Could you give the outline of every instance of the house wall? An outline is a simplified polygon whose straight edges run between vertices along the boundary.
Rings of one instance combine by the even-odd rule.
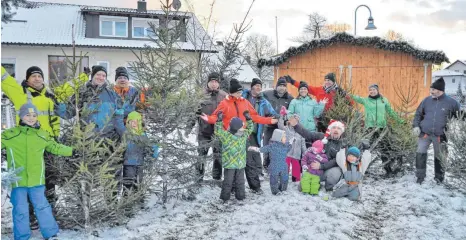
[[[38,66],[43,70],[44,74],[45,82],[48,83],[49,76],[48,57],[49,55],[60,56],[64,56],[62,48],[57,47],[24,46],[6,46],[2,45],[2,63],[4,59],[10,61],[14,60],[16,63],[15,71],[17,81],[20,82],[25,79],[27,69],[31,66]],[[96,65],[98,61],[109,61],[109,66],[107,78],[111,82],[113,82],[115,78],[115,69],[120,66],[128,67],[130,62],[138,60],[131,50],[127,49],[86,48],[76,48],[76,55],[80,55],[81,52],[89,57],[89,67]],[[178,52],[177,56],[181,57],[186,60],[198,61],[198,53],[190,52]],[[63,48],[63,49],[68,56],[72,56],[72,48]]]
[[[445,88],[445,93],[449,95],[456,95],[458,88],[458,86],[461,82],[461,86],[463,93],[466,93],[466,75],[462,75],[464,76],[441,76],[435,77],[434,76],[433,81],[435,81],[441,77],[443,77],[444,80],[446,85]]]
[[[388,98],[391,103],[400,104],[400,92],[404,95],[408,95],[414,91],[419,91],[417,104],[429,93],[429,89],[432,79],[431,63],[428,63],[425,69],[424,62],[416,59],[410,55],[402,53],[398,53],[372,48],[342,44],[332,46],[315,50],[291,57],[288,62],[283,63],[275,67],[274,72],[274,81],[276,82],[279,76],[289,75],[296,80],[300,81],[304,80],[312,86],[322,86],[326,73],[333,72],[336,74],[338,83],[347,89],[351,88],[354,93],[363,96],[368,96],[368,86],[376,82],[380,88],[381,94]],[[297,88],[288,85],[289,90],[293,95],[297,96]],[[352,68],[348,68],[351,64]],[[340,66],[344,67],[340,70]]]
[[[466,65],[462,63],[457,61],[458,62],[456,62],[447,68],[449,70],[459,72],[465,74],[466,74]]]

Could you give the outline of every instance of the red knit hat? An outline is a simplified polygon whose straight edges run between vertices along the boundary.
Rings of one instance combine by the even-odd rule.
[[[328,142],[328,138],[330,135],[330,129],[334,127],[338,127],[338,128],[342,129],[342,134],[345,130],[345,124],[343,122],[331,119],[329,123],[328,127],[324,135],[324,139],[322,139],[322,143],[327,144]]]
[[[316,153],[322,153],[324,146],[324,145],[321,140],[316,140],[312,145],[312,146],[314,149]]]

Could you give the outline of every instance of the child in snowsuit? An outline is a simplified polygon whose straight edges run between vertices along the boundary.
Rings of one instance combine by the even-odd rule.
[[[246,147],[247,139],[254,129],[254,125],[248,110],[243,113],[243,114],[247,122],[247,126],[246,130],[243,129],[244,123],[239,117],[233,117],[230,121],[228,131],[223,130],[223,114],[220,110],[217,114],[217,120],[214,133],[218,138],[221,144],[222,165],[224,169],[224,178],[220,198],[224,201],[229,201],[233,185],[235,188],[235,196],[237,200],[244,200],[245,196],[245,179],[244,179],[246,163]]]
[[[142,181],[142,177],[144,161],[145,156],[150,152],[149,148],[149,140],[147,136],[143,130],[142,123],[142,117],[140,113],[133,111],[128,114],[126,122],[126,126],[127,130],[124,135],[126,140],[127,146],[124,156],[123,170],[122,175],[123,175],[122,182],[123,186],[127,189],[137,190],[139,185]],[[157,159],[158,153],[158,146],[154,145],[152,148],[152,157]]]
[[[362,180],[365,172],[367,168],[372,160],[369,150],[365,150],[361,156],[360,150],[356,147],[349,147],[346,154],[344,148],[340,150],[337,154],[336,160],[339,167],[342,169],[345,183],[335,190],[332,196],[338,198],[342,197],[346,197],[351,200],[356,201],[360,199],[362,186]]]
[[[19,109],[20,125],[2,132],[2,143],[1,148],[6,149],[7,155],[8,168],[13,170],[21,168],[23,169],[19,174],[20,179],[12,183],[12,188],[10,200],[13,206],[12,210],[14,239],[29,239],[31,234],[28,204],[28,197],[34,208],[35,214],[38,220],[40,229],[42,236],[46,239],[56,236],[59,230],[57,223],[53,215],[51,207],[45,196],[45,165],[43,155],[44,151],[61,156],[72,156],[73,148],[56,143],[48,132],[40,129],[40,125],[37,119],[39,111],[30,101],[25,104]]]
[[[283,105],[280,112],[281,116],[278,123],[278,128],[286,132],[286,137],[292,144],[292,146],[286,157],[286,161],[288,168],[288,173],[291,165],[292,169],[292,182],[301,181],[301,167],[300,160],[302,156],[306,150],[306,146],[305,139],[295,131],[293,127],[288,124],[285,127],[285,120],[287,113],[286,109]]]
[[[254,147],[249,147],[249,150],[264,153],[269,153],[270,159],[269,171],[270,177],[270,185],[272,194],[276,195],[280,192],[287,190],[288,180],[288,171],[286,163],[286,157],[288,153],[292,146],[289,142],[287,142],[286,134],[283,130],[275,129],[269,144],[260,148]]]
[[[321,164],[327,163],[328,159],[326,155],[323,151],[324,146],[321,140],[316,140],[312,145],[306,152],[301,162],[303,170],[303,177],[301,181],[301,188],[303,193],[307,193],[312,195],[316,195],[319,193],[320,183],[320,179],[323,174],[323,170],[318,170],[310,168],[313,162],[318,162]]]

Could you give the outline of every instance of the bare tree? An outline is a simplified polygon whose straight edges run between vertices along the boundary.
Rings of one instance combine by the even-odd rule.
[[[266,58],[273,56],[275,51],[274,52],[273,42],[271,38],[267,36],[262,34],[254,33],[246,38],[244,45],[244,49],[243,54],[248,62],[259,77],[264,80],[273,80],[273,69],[265,67],[261,68],[258,68],[257,65],[259,59]]]
[[[351,29],[351,25],[344,23],[335,22],[330,24],[327,23],[326,17],[316,12],[309,15],[309,21],[305,27],[302,34],[296,37],[291,38],[292,41],[299,43],[306,43],[314,39],[327,38],[331,37],[337,33],[341,32],[345,32]]]
[[[352,28],[350,24],[345,23],[333,22],[335,23],[325,25],[323,31],[327,34],[333,35],[337,33],[344,32],[351,30]]]
[[[413,40],[408,38],[402,34],[394,30],[389,29],[383,37],[385,39],[391,41],[403,41],[407,42],[412,45],[415,46],[415,44]]]
[[[321,15],[317,12],[315,12],[309,15],[309,23],[305,26],[304,31],[308,32],[313,34],[313,38],[321,38],[321,32],[324,28],[327,22],[327,20],[325,16]]]

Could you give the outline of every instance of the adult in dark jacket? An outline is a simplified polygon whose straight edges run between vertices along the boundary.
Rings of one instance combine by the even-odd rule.
[[[275,89],[271,90],[264,91],[263,94],[264,98],[271,104],[276,113],[280,112],[282,105],[288,110],[289,105],[293,99],[292,95],[287,92],[287,83],[284,77],[278,79]],[[263,145],[268,145],[269,141],[273,134],[273,131],[278,128],[277,125],[266,125],[264,130]],[[264,169],[267,169],[270,163],[269,153],[265,153],[264,156],[264,164],[263,162]]]
[[[345,128],[344,124],[338,121],[332,121],[329,125],[328,129],[326,134],[319,132],[312,132],[306,129],[300,124],[298,123],[298,119],[294,117],[289,118],[290,125],[294,127],[296,132],[302,136],[308,143],[312,143],[317,140],[321,140],[326,138],[326,143],[324,148],[326,154],[328,158],[328,162],[322,164],[318,162],[311,163],[311,169],[318,170],[323,170],[324,172],[323,176],[320,180],[325,182],[325,189],[328,191],[332,191],[334,186],[340,181],[342,175],[342,171],[338,166],[336,160],[336,156],[340,149],[344,147],[342,136],[344,132]]]
[[[422,101],[416,111],[413,123],[413,134],[419,137],[418,142],[418,146],[416,156],[416,171],[417,183],[422,184],[425,178],[426,174],[427,151],[430,145],[433,144],[434,150],[434,157],[435,179],[439,184],[444,181],[444,165],[446,160],[445,158],[447,154],[446,137],[445,133],[448,120],[452,117],[456,116],[460,110],[460,104],[455,100],[451,98],[444,93],[445,89],[445,83],[443,77],[431,84],[430,94],[432,95]]]
[[[125,120],[130,112],[135,111],[140,99],[139,95],[139,91],[134,87],[130,85],[129,78],[129,73],[125,67],[117,67],[115,74],[115,85],[112,89],[120,96],[123,103],[124,115]]]
[[[220,142],[216,141],[212,141],[214,134],[214,124],[210,124],[199,117],[197,118],[198,128],[197,132],[198,150],[199,157],[200,156],[206,157],[211,146],[213,150],[213,158],[212,177],[216,180],[220,180],[222,176],[222,164],[220,150]],[[215,110],[219,104],[227,95],[227,93],[219,89],[220,75],[215,72],[209,73],[207,85],[205,92],[205,97],[200,106],[197,112],[197,117],[202,114],[211,115]],[[202,181],[205,171],[205,162],[201,159],[203,161],[196,165],[197,172],[199,176],[198,180]],[[188,131],[185,133],[189,133],[191,128],[196,124],[194,120],[190,125]]]

